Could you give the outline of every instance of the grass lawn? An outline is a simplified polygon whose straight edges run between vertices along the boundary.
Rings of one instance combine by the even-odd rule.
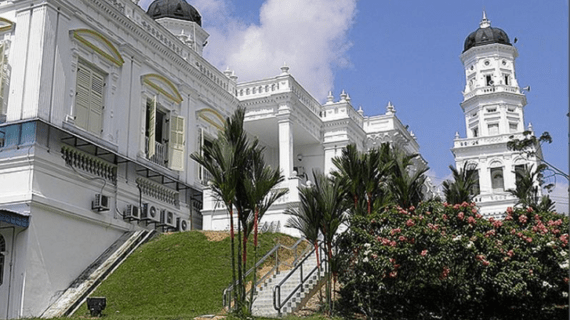
[[[196,316],[210,314],[219,314],[222,309],[222,292],[231,281],[230,241],[229,236],[220,241],[209,241],[204,233],[194,231],[161,235],[140,247],[107,279],[90,296],[103,296],[107,298],[107,306],[103,313],[105,319],[192,319]],[[278,242],[290,246],[297,240],[286,235],[265,233],[260,236],[260,247],[258,259]],[[85,303],[74,314],[73,318],[88,318],[89,314]],[[250,244],[248,255],[253,263],[253,248]]]

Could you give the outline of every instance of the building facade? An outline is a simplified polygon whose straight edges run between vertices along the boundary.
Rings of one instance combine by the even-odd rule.
[[[226,120],[240,104],[247,108],[245,127],[251,136],[257,136],[265,147],[267,162],[282,169],[286,179],[281,187],[291,192],[265,216],[270,227],[284,226],[283,209],[298,202],[297,187],[305,184],[313,169],[330,172],[333,158],[349,143],[354,143],[363,151],[386,142],[396,143],[410,153],[419,153],[419,147],[414,135],[398,120],[394,106],[389,103],[384,115],[368,116],[353,108],[350,97],[344,91],[337,102],[332,95],[322,105],[296,81],[285,66],[276,77],[239,84],[232,70],[220,71],[201,56],[209,34],[202,28],[200,12],[183,0],[156,0],[145,13],[136,0],[0,0],[0,319],[35,317],[43,314],[87,267],[126,233],[143,230],[168,231],[198,229],[227,229],[227,213],[216,205],[207,188],[208,174],[188,156],[215,138]]]
[[[464,138],[457,133],[454,142],[453,152],[457,168],[471,170],[476,170],[478,182],[475,200],[482,214],[486,216],[501,216],[507,208],[515,205],[518,199],[507,191],[516,188],[516,171],[529,166],[537,167],[539,163],[538,157],[528,157],[523,153],[507,149],[507,142],[513,138],[522,139],[524,130],[532,131],[532,125],[525,126],[524,109],[527,102],[524,91],[531,88],[521,88],[516,76],[515,61],[518,55],[517,49],[512,45],[507,34],[501,29],[492,27],[484,12],[479,28],[466,38],[463,52],[460,57],[465,71],[465,85],[461,107],[464,113],[466,130]],[[540,149],[535,151],[541,156]]]

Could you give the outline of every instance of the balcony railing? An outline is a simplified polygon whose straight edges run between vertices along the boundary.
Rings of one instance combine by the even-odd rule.
[[[166,166],[167,161],[168,157],[167,158],[168,145],[157,142],[155,142],[155,152],[153,156],[152,157],[148,157],[149,153],[149,138],[145,136],[145,154],[147,158],[148,159],[152,162],[162,166]]]

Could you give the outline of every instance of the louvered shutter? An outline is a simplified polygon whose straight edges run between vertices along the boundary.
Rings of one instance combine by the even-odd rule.
[[[96,135],[100,135],[102,129],[103,115],[104,79],[104,75],[94,70],[88,66],[80,62],[79,61],[77,75],[75,110],[75,124],[79,127],[84,129]]]
[[[149,128],[147,128],[148,132],[148,159],[155,155],[156,147],[156,123],[157,101],[157,97],[155,96],[152,100],[150,105],[149,116],[149,123],[148,121]]]
[[[183,117],[170,115],[170,137],[168,146],[169,152],[169,167],[174,170],[180,171],[184,171],[185,149],[185,120]]]
[[[86,130],[88,129],[88,123],[90,104],[91,71],[88,67],[80,63],[77,72],[76,96],[75,99],[75,123],[77,126]]]
[[[103,101],[104,79],[101,75],[95,72],[92,72],[91,77],[91,89],[89,117],[89,127],[88,131],[98,135],[101,133],[103,118]]]

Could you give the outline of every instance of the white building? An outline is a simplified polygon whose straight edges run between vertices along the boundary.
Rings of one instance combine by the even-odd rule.
[[[297,201],[297,188],[315,168],[330,172],[332,159],[349,143],[356,143],[362,151],[386,141],[398,143],[408,151],[418,153],[419,147],[414,137],[396,117],[394,107],[389,103],[386,114],[368,117],[353,108],[349,97],[344,92],[336,103],[332,97],[322,106],[289,74],[286,67],[274,78],[239,84],[231,71],[220,72],[201,56],[209,34],[201,26],[201,15],[183,0],[156,0],[145,13],[134,0],[7,0],[0,3],[0,319],[40,316],[51,306],[83,271],[117,241],[134,231],[202,229],[225,229],[224,212],[213,210],[213,202],[207,196],[202,220],[202,194],[207,176],[188,156],[216,136],[225,119],[241,104],[248,108],[246,129],[267,147],[266,158],[270,164],[280,166],[287,179],[283,186],[290,189],[288,197],[274,207],[267,221],[283,222],[282,209]]]
[[[518,55],[517,49],[511,44],[507,34],[499,28],[492,27],[484,12],[479,28],[466,38],[463,52],[460,57],[464,67],[466,83],[463,93],[464,99],[461,105],[465,117],[466,137],[461,139],[457,132],[452,150],[455,157],[456,168],[461,169],[467,162],[469,170],[477,170],[478,174],[480,194],[474,198],[483,215],[500,216],[509,206],[513,206],[518,200],[506,190],[515,189],[516,176],[515,171],[527,166],[537,167],[539,162],[536,157],[529,158],[520,152],[508,150],[507,143],[512,136],[521,139],[523,131],[532,129],[530,123],[525,129],[524,108],[526,104],[526,97],[517,80],[515,66],[515,60]]]

